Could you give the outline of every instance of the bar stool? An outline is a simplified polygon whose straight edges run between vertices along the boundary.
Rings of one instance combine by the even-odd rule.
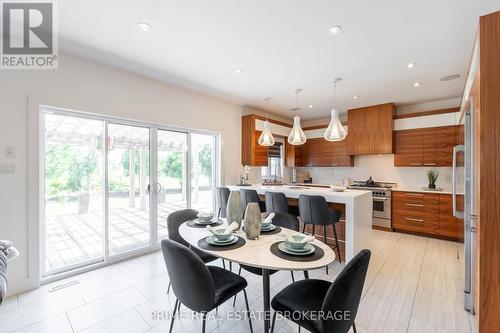
[[[218,187],[216,188],[217,192],[217,200],[219,208],[218,207],[218,212],[217,216],[219,217],[226,218],[227,216],[227,205],[230,193],[230,192],[229,188],[225,187]]]
[[[265,191],[265,199],[266,213],[269,214],[274,212],[285,213],[291,214],[295,216],[299,216],[298,206],[291,206],[288,204],[288,200],[284,194],[280,192],[271,192]]]
[[[337,236],[336,225],[340,220],[340,211],[329,208],[325,198],[323,196],[307,195],[299,195],[299,208],[301,220],[304,224],[302,232],[304,232],[306,224],[312,224],[313,228],[312,234],[315,235],[315,225],[323,226],[323,235],[324,243],[327,244],[327,226],[332,225],[334,235],[335,245],[334,249],[336,250],[339,261],[341,263],[338,238]],[[325,268],[328,275],[328,267]]]
[[[256,190],[250,189],[240,189],[240,194],[242,199],[244,210],[247,207],[248,203],[254,202],[259,204],[260,210],[262,212],[266,212],[266,210],[265,203],[261,201]]]

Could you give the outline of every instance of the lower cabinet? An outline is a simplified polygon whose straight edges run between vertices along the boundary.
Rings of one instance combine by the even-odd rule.
[[[394,191],[392,197],[392,227],[398,231],[405,231],[432,236],[436,236],[458,240],[463,240],[463,222],[453,217],[452,210],[452,202],[451,195],[447,194],[422,193],[418,192],[406,192]],[[463,197],[459,197],[458,204],[463,203]]]

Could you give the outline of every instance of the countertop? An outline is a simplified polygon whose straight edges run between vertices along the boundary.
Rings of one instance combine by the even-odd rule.
[[[441,190],[443,191],[437,190],[426,190],[421,188],[409,187],[397,187],[392,189],[393,191],[410,192],[424,193],[435,194],[451,194],[453,193],[449,190]]]

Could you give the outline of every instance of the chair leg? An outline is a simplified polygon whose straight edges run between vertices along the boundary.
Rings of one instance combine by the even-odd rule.
[[[323,234],[324,243],[327,244],[327,232],[326,225],[323,225],[323,232],[324,236]],[[327,276],[328,274],[328,266],[325,266],[326,272]]]
[[[352,327],[353,328],[353,332],[356,333],[357,333],[356,327],[354,321]]]
[[[335,224],[333,224],[334,238],[335,238],[336,248],[337,255],[340,263],[343,261],[341,261],[340,252],[339,243],[337,235],[336,228]]]
[[[315,226],[313,223],[313,228],[312,233],[313,237],[315,234]]]
[[[309,279],[309,275],[308,271],[303,271],[304,275],[304,279]]]
[[[202,313],[202,333],[205,333],[206,329],[206,313]]]
[[[291,271],[291,274],[292,282],[295,282],[294,275],[293,271]]]
[[[219,207],[217,217],[220,218],[221,212],[222,207]]]
[[[178,304],[179,306],[179,301],[177,298],[174,306],[174,311],[172,316],[171,321],[169,332],[170,333],[171,333],[173,328],[175,317],[177,312]]]
[[[171,284],[170,280],[168,286],[167,291],[167,295],[169,293],[171,285]]]
[[[222,260],[223,268],[226,269],[225,263],[224,259],[220,259]]]
[[[229,269],[232,273],[232,261],[229,261]]]
[[[233,307],[235,306],[237,294],[234,296],[233,303]],[[241,265],[238,272],[238,276],[239,274],[241,277],[241,272],[242,270]]]
[[[302,233],[306,233],[305,232],[306,225],[304,224],[303,224]]]
[[[271,327],[270,333],[274,333],[275,322],[276,320],[277,312],[275,311],[273,315]]]
[[[250,332],[253,333],[252,323],[251,320],[251,316],[249,306],[246,290],[246,289],[243,290],[245,301],[246,306],[249,318],[247,319],[249,320]]]

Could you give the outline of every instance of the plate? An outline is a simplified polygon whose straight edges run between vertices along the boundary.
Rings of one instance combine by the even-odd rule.
[[[288,251],[293,252],[299,253],[306,252],[310,250],[311,246],[310,244],[306,244],[302,249],[297,249],[290,246],[289,246],[285,241],[284,246]]]
[[[265,228],[261,227],[261,231],[263,232],[267,232],[272,231],[276,229],[276,226],[272,224],[269,227]]]
[[[278,244],[278,249],[283,252],[291,255],[295,255],[302,256],[311,254],[315,252],[315,247],[309,244],[304,248],[308,249],[306,251],[302,251],[290,250],[290,248],[286,246],[286,242],[282,242]]]
[[[219,218],[215,217],[210,220],[202,220],[198,218],[194,220],[193,220],[195,224],[204,225],[209,225],[217,222]]]
[[[227,241],[222,241],[218,240],[215,236],[207,236],[205,239],[207,243],[213,245],[217,246],[221,246],[230,245],[236,243],[238,240],[238,236],[233,235],[231,239],[230,237]]]

